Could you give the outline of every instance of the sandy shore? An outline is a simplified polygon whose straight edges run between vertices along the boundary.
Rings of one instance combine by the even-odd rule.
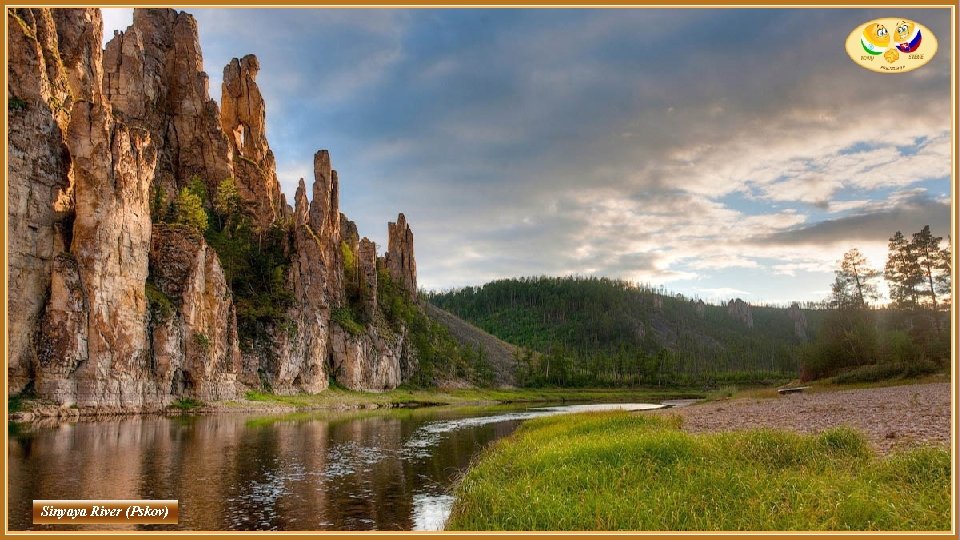
[[[706,403],[653,412],[657,414],[674,414],[682,417],[684,429],[693,432],[726,431],[761,427],[790,429],[805,433],[813,433],[837,426],[848,426],[859,430],[866,435],[876,450],[884,454],[898,448],[924,444],[949,446],[951,438],[951,383],[939,383],[906,385],[889,387],[801,393],[761,399],[745,398]]]

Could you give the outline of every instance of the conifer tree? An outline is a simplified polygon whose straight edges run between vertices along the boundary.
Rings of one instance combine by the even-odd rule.
[[[933,236],[928,224],[919,232],[913,234],[911,245],[923,282],[922,288],[925,295],[929,295],[931,307],[935,312],[938,308],[938,294],[949,294],[950,287],[949,268],[949,263],[945,264],[944,260],[949,260],[949,248],[940,248],[942,237]]]
[[[856,247],[845,253],[840,263],[840,267],[836,272],[836,278],[833,287],[833,303],[840,308],[862,309],[868,307],[868,301],[877,299],[879,295],[874,281],[881,275],[880,271],[870,267],[866,258]]]
[[[885,266],[884,275],[889,287],[891,301],[894,307],[901,308],[912,308],[918,305],[917,287],[922,281],[922,275],[910,242],[904,237],[901,231],[897,231],[889,240],[888,258]]]

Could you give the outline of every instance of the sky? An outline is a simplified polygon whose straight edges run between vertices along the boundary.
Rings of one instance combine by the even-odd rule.
[[[267,135],[276,157],[281,185],[290,201],[300,177],[312,183],[312,155],[327,148],[340,179],[341,209],[383,250],[388,223],[403,211],[414,232],[419,284],[424,289],[442,290],[511,277],[541,275],[607,276],[648,284],[712,302],[738,297],[755,304],[825,299],[841,254],[857,246],[876,268],[884,267],[887,239],[900,229],[908,236],[929,223],[935,235],[949,236],[951,191],[950,10],[758,9],[487,9],[188,9],[197,21],[212,98],[219,100],[223,68],[232,58],[256,53],[262,67],[257,79],[267,106]],[[872,18],[908,17],[930,28],[940,41],[938,53],[928,65],[906,74],[878,74],[857,67],[843,47],[850,30]],[[105,40],[132,21],[132,10],[105,9]]]

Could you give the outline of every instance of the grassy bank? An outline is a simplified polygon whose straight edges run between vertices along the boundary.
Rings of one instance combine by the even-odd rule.
[[[924,448],[880,458],[873,455],[862,435],[847,429],[836,429],[814,436],[775,431],[690,434],[680,431],[679,418],[623,413],[594,413],[541,418],[528,421],[516,433],[485,451],[457,488],[457,498],[447,529],[456,530],[945,530],[950,528],[950,458],[947,450]]]
[[[238,406],[254,402],[285,405],[301,409],[384,407],[411,407],[433,405],[461,405],[477,403],[514,403],[537,402],[592,401],[622,401],[657,402],[667,399],[702,397],[702,393],[687,389],[534,389],[479,389],[475,388],[443,390],[435,389],[397,389],[380,393],[357,392],[331,386],[327,391],[317,394],[302,394],[285,396],[262,392],[248,392],[245,403],[233,402]]]
[[[187,398],[178,400],[168,407],[168,411],[206,414],[225,411],[264,412],[285,412],[320,410],[335,410],[437,406],[457,406],[491,404],[575,402],[581,401],[604,402],[638,402],[655,403],[668,399],[704,397],[704,393],[693,389],[675,388],[591,389],[528,389],[524,388],[496,389],[471,388],[446,390],[401,388],[379,393],[354,391],[335,386],[317,394],[281,395],[259,391],[248,391],[243,400],[207,403]],[[62,413],[62,409],[55,404],[34,398],[15,395],[8,399],[9,414],[13,420],[30,420]],[[79,414],[99,414],[95,408],[89,411],[80,409]]]

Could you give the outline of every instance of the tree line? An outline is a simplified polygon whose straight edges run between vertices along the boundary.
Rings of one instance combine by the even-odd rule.
[[[482,286],[422,294],[428,301],[512,344],[519,345],[517,383],[529,386],[621,386],[657,384],[716,384],[730,382],[757,382],[792,378],[798,370],[800,338],[796,336],[795,323],[784,309],[752,306],[753,328],[729,313],[726,306],[709,305],[680,295],[667,295],[661,290],[621,280],[598,277],[548,277],[543,276],[498,280]]]
[[[813,379],[833,376],[840,382],[864,381],[923,374],[945,368],[950,356],[949,314],[952,270],[950,241],[933,235],[928,224],[908,238],[899,230],[889,239],[887,260],[882,270],[872,266],[860,250],[855,248],[846,252],[840,261],[827,303],[831,308],[816,339],[802,350],[801,379]],[[886,307],[876,305],[880,298],[878,286],[881,278],[887,282],[890,302]]]

